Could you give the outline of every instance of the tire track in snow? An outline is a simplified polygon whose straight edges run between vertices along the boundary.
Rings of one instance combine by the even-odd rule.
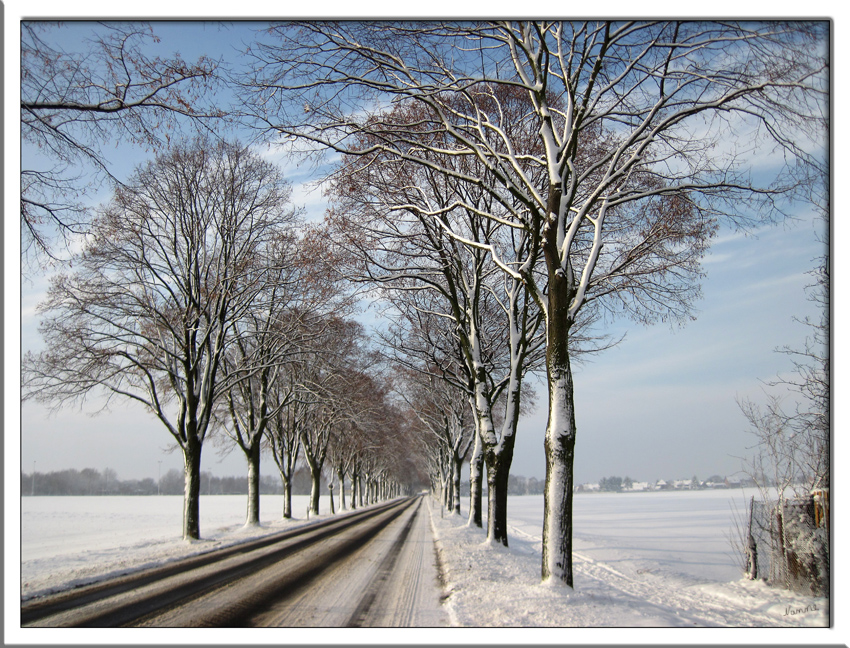
[[[322,575],[338,566],[357,584],[332,581],[327,586],[338,595],[342,590],[350,596],[335,610],[343,616],[331,625],[344,625],[369,587],[372,572],[370,565],[381,563],[381,547],[392,547],[397,528],[410,531],[412,524],[405,527],[403,520],[415,519],[422,500],[418,497],[392,501],[343,516],[194,557],[171,564],[22,605],[22,625],[103,627],[133,625],[162,627],[233,626],[248,625],[271,601],[311,587]],[[426,528],[425,539],[403,536],[420,549],[426,546],[432,552],[433,538]],[[403,547],[396,550],[405,566],[415,562],[415,555]],[[390,602],[398,603],[405,588],[397,587]],[[395,616],[403,620],[415,613],[397,609]],[[435,578],[431,588],[434,601],[439,601]],[[367,616],[371,619],[382,601],[380,597]],[[362,565],[351,558],[356,554],[363,554]],[[405,599],[412,605],[419,600]]]
[[[439,605],[439,591],[434,565],[425,563],[433,551],[433,537],[422,515],[417,514],[421,506],[421,501],[389,524],[376,536],[360,546],[358,550],[320,574],[306,586],[268,604],[250,619],[248,625],[298,627],[334,627],[357,626],[380,627],[432,627],[448,625],[448,618]]]
[[[374,606],[376,612],[368,625],[384,627],[434,627],[450,625],[450,619],[441,604],[441,587],[435,557],[435,537],[432,531],[430,515],[425,514],[421,512],[414,521],[408,539],[403,545],[396,565],[380,590]]]
[[[366,590],[360,602],[348,621],[346,627],[361,627],[365,621],[384,583],[388,580],[402,550],[403,546],[418,515],[418,510],[421,505],[421,500],[387,552],[378,566],[376,573]]]

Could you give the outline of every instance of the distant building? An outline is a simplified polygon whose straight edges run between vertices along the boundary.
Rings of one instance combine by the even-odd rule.
[[[667,480],[659,479],[655,482],[645,481],[634,481],[629,478],[622,480],[622,485],[619,491],[611,488],[605,488],[603,484],[611,478],[606,478],[598,482],[591,482],[574,485],[574,492],[601,492],[605,491],[612,492],[646,492],[676,490],[717,489],[738,488],[755,486],[754,482],[749,477],[737,478],[732,478],[713,476],[705,481],[700,481],[696,478]]]
[[[652,485],[648,482],[632,482],[632,484],[628,491],[637,492],[652,490]]]
[[[585,483],[577,485],[574,489],[574,492],[596,492],[600,491],[600,483]]]

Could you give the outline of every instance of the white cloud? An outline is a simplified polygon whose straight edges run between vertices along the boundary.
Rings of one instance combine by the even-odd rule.
[[[292,203],[297,206],[304,207],[306,211],[309,220],[319,220],[323,217],[327,201],[325,194],[328,184],[325,180],[313,180],[293,185]]]

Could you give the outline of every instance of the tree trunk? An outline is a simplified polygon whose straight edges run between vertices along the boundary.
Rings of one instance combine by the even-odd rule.
[[[282,475],[283,497],[283,519],[291,519],[292,515],[292,492],[291,477]]]
[[[356,471],[352,471],[350,478],[351,485],[350,510],[356,510],[357,506],[356,500],[357,492],[358,478],[358,474]]]
[[[454,500],[454,492],[453,488],[454,478],[454,464],[453,457],[450,457],[448,461],[448,468],[446,476],[446,510],[450,512],[453,510]]]
[[[481,435],[484,460],[486,466],[488,489],[488,525],[487,534],[488,540],[508,546],[507,519],[507,504],[509,479],[516,435],[516,428],[519,416],[519,404],[521,388],[521,381],[515,373],[511,379],[511,385],[507,398],[505,415],[499,441],[493,430],[487,430],[487,426],[492,424],[492,416],[483,417],[479,428],[486,432]],[[518,372],[519,364],[511,371]]]
[[[546,477],[544,495],[544,517],[542,571],[541,575],[543,580],[556,579],[571,587],[573,583],[572,568],[572,504],[574,448],[574,437],[558,432],[559,426],[550,424],[547,428],[545,443],[546,459]]]
[[[497,454],[491,452],[486,463],[487,467],[488,489],[488,540],[508,546],[507,519],[507,504],[509,477],[512,451],[507,457],[504,452]]]
[[[541,575],[544,581],[553,580],[573,587],[572,558],[572,510],[574,453],[576,433],[573,386],[568,344],[572,322],[569,310],[575,291],[570,268],[566,274],[560,268],[554,236],[554,226],[544,248],[549,274],[546,362],[549,404],[548,420],[545,438],[546,473],[544,492],[544,516]],[[553,190],[549,203],[556,205],[561,193]],[[558,212],[550,208],[551,213]]]
[[[256,438],[253,444],[245,454],[248,462],[248,490],[247,513],[245,526],[258,526],[260,513],[260,448],[261,450],[260,438]]]
[[[329,490],[330,512],[331,516],[335,514],[335,509],[333,491],[333,484],[329,482],[328,486]]]
[[[460,516],[461,515],[460,492],[460,485],[463,461],[463,458],[459,456],[455,452],[453,471],[452,490],[453,510],[453,514]]]
[[[343,470],[340,466],[337,471],[337,479],[339,486],[339,495],[340,509],[341,511],[346,509],[345,497],[344,480],[345,475]]]
[[[201,444],[197,439],[190,435],[186,444],[183,448],[184,460],[184,500],[183,523],[183,540],[200,539],[199,518],[199,503],[201,479],[200,478]]]
[[[483,448],[480,437],[476,428],[476,436],[472,455],[470,459],[470,508],[469,512],[468,523],[481,528],[482,524],[483,474],[483,463],[484,459]]]
[[[310,468],[311,476],[311,488],[310,511],[311,515],[319,515],[320,484],[321,472],[318,468],[314,468],[311,464]]]

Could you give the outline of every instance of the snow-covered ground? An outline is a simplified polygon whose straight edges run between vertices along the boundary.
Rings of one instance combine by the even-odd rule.
[[[434,524],[451,594],[446,601],[454,624],[462,626],[653,627],[825,627],[828,623],[828,600],[801,596],[741,579],[728,538],[733,515],[732,501],[746,497],[739,490],[621,494],[579,494],[574,499],[574,590],[539,583],[543,496],[509,498],[509,548],[487,544],[482,530],[467,527],[466,521],[434,511]]]
[[[117,496],[95,497],[26,497],[21,499],[21,595],[24,599],[167,561],[200,553],[307,523],[308,496],[293,496],[293,520],[282,520],[282,496],[262,495],[260,527],[244,527],[247,499],[244,495],[229,496],[202,496],[200,510],[201,541],[186,542],[182,540],[182,496],[140,497]],[[320,499],[320,512],[327,514],[330,510],[327,496]]]
[[[596,628],[673,627],[824,627],[828,622],[828,600],[804,597],[741,580],[727,539],[733,515],[731,500],[741,508],[745,498],[739,490],[630,494],[582,494],[575,496],[575,590],[539,584],[542,495],[509,499],[510,548],[487,545],[482,530],[467,527],[466,520],[445,514],[428,498],[449,594],[446,604],[454,624],[464,626],[534,626]],[[307,497],[294,497],[293,510],[297,520],[281,521],[282,497],[262,496],[261,528],[244,529],[245,496],[208,496],[201,499],[201,542],[186,543],[180,539],[182,497],[153,497],[26,497],[21,499],[20,594],[24,598],[222,546],[306,523]],[[678,635],[612,634],[598,630],[573,630],[569,641],[645,643],[691,642],[699,631]],[[452,636],[450,641],[502,643],[509,642],[565,641],[562,634],[514,634],[508,629],[494,636],[481,629],[480,634]],[[769,632],[771,643],[836,643],[836,635],[829,630],[809,630],[806,635]],[[351,636],[330,633],[298,635],[298,642],[352,641]],[[367,644],[409,640],[404,633],[377,637],[362,635]],[[233,641],[226,630],[204,638],[210,643]],[[90,643],[113,640],[117,635],[86,635],[80,639]],[[18,628],[17,642],[45,638]],[[7,558],[7,584],[14,573]],[[7,620],[16,618],[10,611],[7,585]],[[415,640],[428,641],[427,630]],[[736,639],[724,633],[723,642]],[[444,634],[432,640],[446,642]],[[321,511],[329,511],[325,498]]]

